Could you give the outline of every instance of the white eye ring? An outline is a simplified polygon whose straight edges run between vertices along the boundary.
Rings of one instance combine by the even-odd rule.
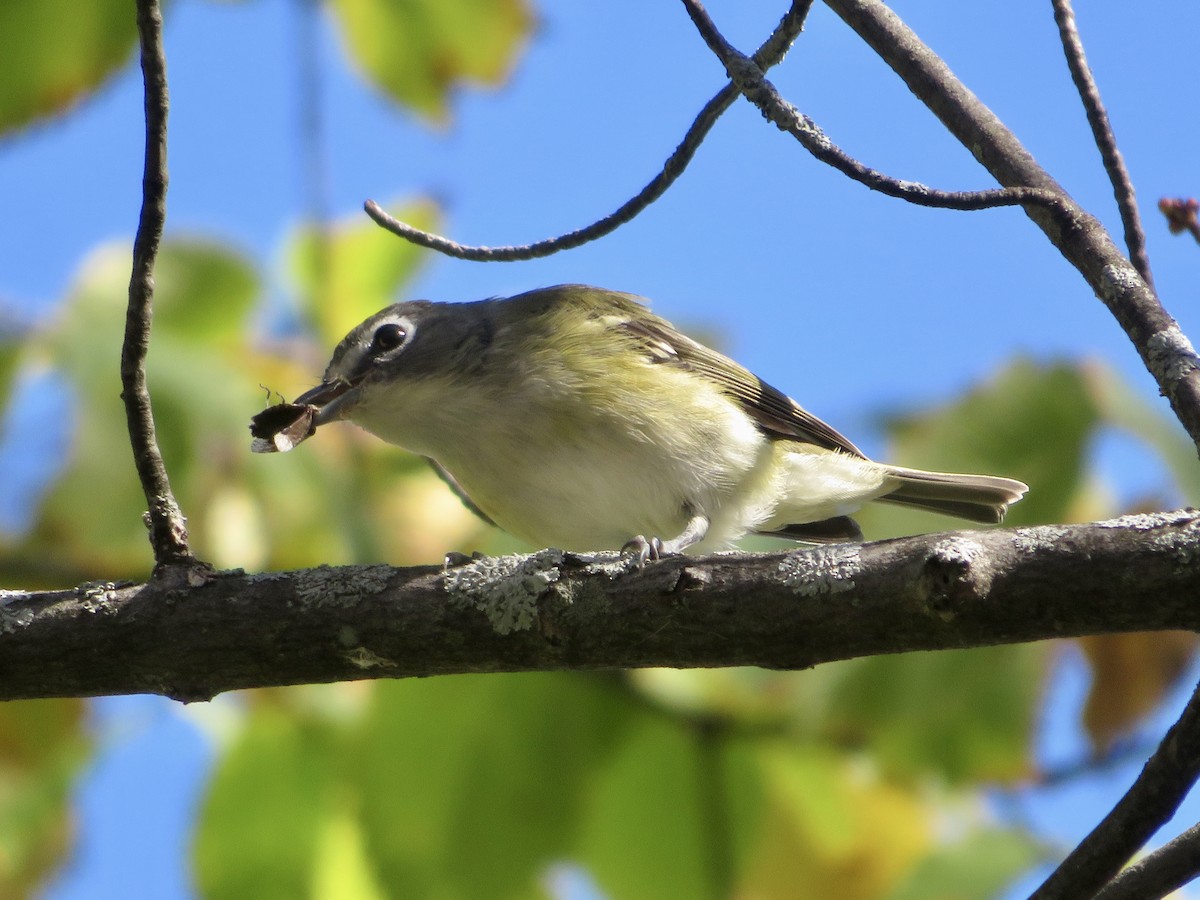
[[[391,351],[402,345],[408,337],[408,330],[404,325],[390,321],[378,327],[374,333],[370,348],[372,355],[381,355]]]

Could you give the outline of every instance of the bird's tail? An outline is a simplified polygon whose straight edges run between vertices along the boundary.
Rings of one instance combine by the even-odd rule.
[[[888,466],[888,476],[899,480],[899,486],[885,496],[878,497],[878,501],[916,507],[982,523],[998,523],[1002,521],[1009,506],[1021,499],[1029,486],[1013,479],[996,476],[942,473]]]

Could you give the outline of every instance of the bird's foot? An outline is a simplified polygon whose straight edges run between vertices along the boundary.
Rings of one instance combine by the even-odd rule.
[[[664,546],[662,541],[656,537],[647,538],[642,535],[637,535],[621,547],[621,555],[630,559],[633,568],[640,569],[650,560],[659,560],[670,553],[664,553]]]

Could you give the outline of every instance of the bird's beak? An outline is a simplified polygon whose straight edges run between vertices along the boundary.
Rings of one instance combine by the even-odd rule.
[[[318,426],[339,419],[352,399],[355,382],[340,380],[330,380],[299,396],[293,403],[283,403],[269,407],[252,417],[250,427],[252,438],[251,451],[257,453],[287,452],[315,433]]]
[[[338,379],[324,382],[299,396],[292,403],[296,406],[312,406],[317,408],[313,421],[315,427],[340,419],[342,412],[348,404],[349,396],[354,386],[353,382]]]

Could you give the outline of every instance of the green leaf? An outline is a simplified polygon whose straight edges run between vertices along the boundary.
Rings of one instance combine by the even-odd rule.
[[[348,52],[372,83],[401,104],[437,122],[446,119],[449,93],[463,81],[497,86],[511,70],[534,20],[524,0],[329,0],[341,26]]]
[[[6,0],[0,4],[0,134],[12,131],[31,122],[62,111],[85,96],[126,62],[137,41],[135,6],[127,0]]]
[[[876,898],[895,884],[929,851],[933,821],[927,797],[888,782],[874,769],[837,750],[817,745],[800,745],[780,740],[759,740],[754,748],[765,801],[758,828],[758,839],[735,896],[788,900],[798,895],[856,900]]]
[[[377,883],[366,855],[365,842],[359,823],[349,810],[341,809],[327,821],[318,842],[317,852],[314,861],[313,900],[387,900],[387,895]]]
[[[16,381],[21,367],[23,336],[15,332],[11,333],[0,328],[0,417],[8,407],[13,387]]]
[[[68,791],[89,747],[84,726],[85,707],[81,699],[61,700],[11,702],[0,705],[0,849],[0,895],[7,897],[32,897],[47,875],[61,864],[68,848],[72,830]]]
[[[245,730],[222,757],[201,810],[195,844],[196,876],[202,895],[211,900],[253,898],[257,900],[292,900],[312,896],[314,863],[336,815],[334,786],[339,752],[335,732],[322,723],[292,715],[271,706],[259,706],[248,719]]]
[[[695,735],[668,718],[643,714],[638,716],[588,790],[588,804],[581,818],[581,830],[570,857],[582,864],[595,880],[604,895],[629,900],[664,900],[716,896],[715,874],[711,865],[716,853],[732,852],[713,807],[725,803],[726,777],[722,774],[714,781],[706,777]],[[722,843],[715,851],[710,841],[716,839]]]
[[[1095,404],[1106,423],[1127,433],[1146,444],[1157,453],[1169,469],[1185,499],[1192,504],[1200,502],[1200,468],[1196,464],[1196,448],[1175,418],[1167,416],[1131,388],[1114,370],[1100,363],[1090,363],[1085,366],[1083,373]]]
[[[418,264],[426,255],[424,250],[384,230],[361,213],[322,232],[312,226],[304,227],[290,240],[286,251],[290,272],[301,296],[303,311],[323,346],[333,347],[352,328],[371,315],[395,301],[394,295],[415,273]],[[430,201],[419,200],[389,210],[395,217],[425,230],[433,230],[438,220],[438,208]]]
[[[887,771],[917,777],[932,770],[953,781],[1012,781],[1029,774],[1031,741],[1048,661],[1046,645],[1036,644],[875,657],[833,664],[842,677],[833,689],[822,731],[836,744],[867,748]]]
[[[154,309],[152,344],[161,337],[168,337],[208,350],[213,344],[222,349],[243,345],[247,337],[248,320],[260,293],[260,279],[252,263],[226,245],[213,240],[191,238],[170,240],[164,243],[156,263]]]
[[[984,900],[998,896],[1006,886],[1022,873],[1047,856],[1046,850],[1029,835],[1021,832],[994,828],[986,828],[972,832],[963,839],[956,839],[931,854],[893,891],[886,895],[886,900]]]
[[[353,768],[368,851],[388,896],[497,898],[533,896],[544,867],[564,857],[570,849],[585,801],[597,791],[591,780],[597,766],[623,741],[632,704],[598,678],[566,674],[492,675],[379,683],[373,695]]]
[[[74,426],[67,468],[45,497],[26,549],[91,572],[91,577],[129,577],[145,571],[150,562],[142,517],[146,505],[131,457],[119,370],[131,259],[127,244],[105,245],[87,259],[56,319],[30,340],[67,379],[74,398]],[[241,257],[213,242],[164,242],[156,278],[156,313],[147,365],[147,379],[154,406],[157,436],[177,495],[189,517],[203,507],[203,496],[220,487],[220,462],[245,457],[246,421],[263,402],[246,351],[245,324],[259,284],[253,270]]]

